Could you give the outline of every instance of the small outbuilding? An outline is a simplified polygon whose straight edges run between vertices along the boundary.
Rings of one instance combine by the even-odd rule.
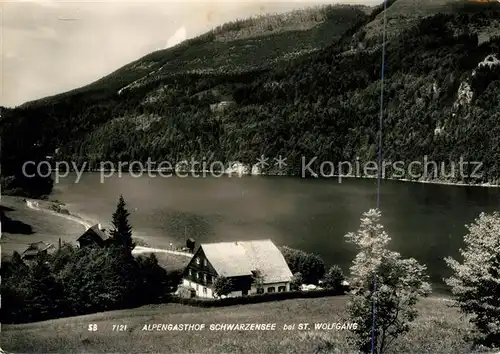
[[[186,244],[186,248],[192,253],[194,253],[195,247],[196,244],[194,239],[193,238],[189,238],[188,240],[187,238]]]
[[[55,248],[52,244],[40,241],[38,242],[29,244],[29,245],[26,250],[22,253],[21,257],[25,260],[32,260],[36,258],[37,256],[42,254],[47,255],[49,251],[50,250]]]

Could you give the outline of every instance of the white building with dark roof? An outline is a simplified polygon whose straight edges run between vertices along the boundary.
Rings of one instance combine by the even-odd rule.
[[[232,291],[228,296],[240,296],[270,292],[277,292],[290,291],[290,283],[293,276],[281,252],[271,240],[257,240],[253,241],[246,241],[211,243],[200,244],[197,250],[185,270],[183,278],[183,286],[195,289],[197,296],[210,298],[214,297],[213,290],[213,282],[217,277],[222,276],[231,279]]]

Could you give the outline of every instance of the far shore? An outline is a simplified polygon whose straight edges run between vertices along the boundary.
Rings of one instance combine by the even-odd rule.
[[[265,177],[296,177],[301,179],[336,180],[339,184],[344,179],[372,179],[376,180],[378,176],[369,176],[343,175],[335,174],[322,177],[312,176],[305,177],[294,174],[290,174],[266,172],[252,170],[245,168],[221,171],[197,170],[152,169],[123,170],[113,169],[88,169],[84,171],[77,171],[73,169],[69,172],[86,173],[119,173],[120,178],[122,174],[140,174],[151,173],[160,174],[161,177],[168,178],[176,177],[185,178],[196,173],[198,175],[192,177],[200,177],[201,174],[204,177],[210,177],[212,173],[218,175],[213,177],[229,176],[242,177],[262,176]],[[466,183],[463,181],[453,182],[448,180],[430,179],[428,180],[418,179],[398,178],[390,177],[383,177],[381,181],[387,181],[404,182],[453,186],[472,187],[495,188],[499,188],[500,184],[495,184],[487,182],[481,183]],[[168,173],[164,176],[161,176],[161,173]],[[57,172],[57,169],[53,169],[52,172]],[[109,178],[113,176],[107,176],[104,178]],[[65,177],[59,176],[60,179]]]
[[[482,183],[473,183],[457,182],[434,180],[417,180],[398,178],[383,178],[382,181],[386,181],[405,182],[426,184],[454,186],[471,187],[495,188],[499,188],[500,184]],[[358,179],[377,179],[377,177],[372,177],[350,176],[341,176],[341,178]],[[337,178],[340,176],[333,176]]]

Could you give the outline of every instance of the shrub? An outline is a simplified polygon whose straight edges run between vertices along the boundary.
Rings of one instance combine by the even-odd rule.
[[[132,238],[134,244],[137,246],[149,247],[149,246],[143,239],[135,237]]]
[[[69,209],[63,208],[62,204],[56,203],[52,203],[49,207],[49,209],[58,213],[64,214],[66,215],[70,215]]]
[[[344,274],[342,270],[338,265],[331,266],[327,273],[324,280],[324,283],[327,288],[340,289],[345,279],[345,278]]]
[[[221,276],[219,276],[214,280],[213,287],[213,292],[215,296],[220,297],[224,295],[228,295],[232,290],[232,285],[231,280],[225,277]]]
[[[183,285],[178,287],[178,297],[182,299],[189,299],[194,297],[196,293],[195,289],[191,287],[188,287]]]
[[[290,299],[305,298],[316,298],[332,296],[339,296],[345,294],[345,289],[321,289],[323,290],[301,291],[296,291],[272,293],[268,293],[237,297],[231,297],[220,299],[183,298],[179,296],[172,296],[169,298],[169,302],[177,303],[185,305],[200,307],[220,307],[237,305],[259,303],[273,301],[278,301]]]
[[[319,280],[324,277],[325,267],[323,260],[317,255],[312,254],[284,246],[279,248],[293,274],[300,272],[303,277],[304,283],[309,284],[318,284]]]
[[[170,291],[171,285],[166,270],[158,265],[158,261],[154,253],[153,253],[146,257],[139,256],[136,259],[138,266],[139,279],[140,294],[142,294],[141,303],[148,303],[161,301],[162,297]]]
[[[168,300],[167,294],[171,287],[167,272],[159,266],[154,255],[135,258],[119,249],[113,248],[78,248],[64,243],[54,254],[47,256],[39,256],[27,265],[16,252],[9,261],[2,260],[2,281],[1,285],[2,297],[1,319],[3,323],[15,323],[30,322],[102,311],[127,308]]]
[[[290,286],[291,290],[300,290],[301,286],[304,282],[304,279],[301,273],[299,272],[298,272],[293,275]]]
[[[167,273],[168,279],[168,283],[169,291],[167,292],[174,292],[182,282],[183,276],[183,270],[181,269],[175,269],[177,270],[169,271]]]

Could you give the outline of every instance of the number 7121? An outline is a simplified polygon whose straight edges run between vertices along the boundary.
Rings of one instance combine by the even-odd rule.
[[[113,331],[127,331],[127,325],[120,324],[118,325],[113,325],[112,330]]]

